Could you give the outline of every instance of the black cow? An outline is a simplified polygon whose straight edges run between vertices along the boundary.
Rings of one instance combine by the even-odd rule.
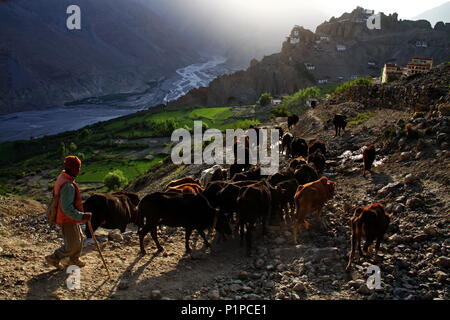
[[[320,150],[325,157],[326,153],[326,147],[325,143],[315,140],[313,140],[309,142],[308,147],[308,153],[311,154],[315,152],[316,150]]]
[[[296,180],[297,180],[299,185],[303,185],[317,180],[319,179],[319,176],[316,170],[311,166],[307,164],[303,165],[298,169],[294,172],[294,176]]]
[[[292,169],[286,168],[288,169],[284,169],[270,176],[269,175],[268,182],[271,184],[269,185],[275,186],[280,182],[288,180],[294,177],[294,171],[290,170]]]
[[[345,134],[345,128],[347,124],[346,118],[344,115],[340,114],[337,114],[334,116],[333,123],[335,127],[335,136],[340,136],[340,132],[342,128]]]
[[[243,245],[245,235],[247,247],[246,253],[249,257],[251,254],[252,231],[255,227],[256,222],[260,219],[262,220],[263,228],[263,236],[266,232],[266,220],[270,217],[272,205],[271,192],[268,185],[264,182],[255,184],[241,188],[237,201],[238,213],[238,222],[240,227],[241,239],[240,244]],[[244,226],[246,230],[244,235]]]
[[[326,159],[324,155],[322,153],[320,149],[317,149],[316,151],[308,156],[308,163],[314,165],[315,168],[318,174],[321,175],[325,169],[326,163]]]
[[[204,229],[215,228],[219,233],[226,234],[231,234],[231,229],[224,215],[220,213],[210,205],[207,199],[201,194],[196,195],[171,192],[158,192],[147,195],[143,198],[139,204],[139,226],[138,230],[141,254],[146,254],[143,241],[146,234],[150,232],[159,252],[164,250],[160,244],[157,237],[157,226],[162,225],[173,227],[185,227],[185,243],[186,253],[190,252],[189,242],[192,231],[196,229],[204,241],[206,246],[211,247],[208,242],[204,233]]]
[[[376,151],[373,145],[368,145],[370,146],[366,146],[363,151],[363,176],[365,176],[366,171],[372,172],[371,171],[371,169],[376,157]]]
[[[285,215],[286,217],[289,212],[289,210],[295,207],[294,202],[294,196],[296,192],[298,185],[298,181],[294,178],[287,180],[278,183],[277,185],[281,190],[281,206],[282,212],[284,209]]]
[[[86,212],[92,212],[91,224],[94,232],[99,227],[107,229],[119,229],[122,233],[125,232],[126,228],[129,223],[136,223],[137,215],[137,207],[139,203],[139,196],[133,193],[121,191],[112,194],[100,193],[94,194],[84,201],[83,207]],[[90,230],[86,226],[86,235],[88,239],[92,237]]]
[[[294,138],[291,144],[291,154],[293,158],[296,158],[301,156],[305,158],[308,156],[308,147],[307,143],[304,139],[300,138]]]
[[[286,148],[286,153],[285,153],[288,157],[291,153],[291,145],[294,138],[292,134],[288,132],[283,135],[281,144],[280,153],[282,154],[285,150]]]
[[[288,129],[289,129],[293,126],[298,123],[299,119],[298,115],[294,114],[290,116],[288,116]]]

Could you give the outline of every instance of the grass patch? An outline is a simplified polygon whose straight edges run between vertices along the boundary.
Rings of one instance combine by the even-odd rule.
[[[349,127],[352,127],[363,123],[369,120],[374,114],[373,112],[366,112],[364,113],[359,113],[355,116],[351,118],[348,124]]]

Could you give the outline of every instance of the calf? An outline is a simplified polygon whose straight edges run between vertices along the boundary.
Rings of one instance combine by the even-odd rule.
[[[139,203],[139,198],[136,194],[128,192],[117,192],[112,194],[100,193],[94,194],[84,201],[83,207],[86,212],[92,212],[91,224],[94,232],[99,227],[107,229],[119,229],[122,233],[125,232],[126,228],[129,223],[136,223],[137,215],[137,207]],[[91,238],[92,236],[89,228],[86,228],[86,234],[87,238]]]
[[[288,132],[282,136],[282,139],[280,151],[282,155],[284,151],[287,157],[288,156],[291,154],[291,145],[294,138],[292,134]],[[286,153],[285,151],[286,148]]]
[[[293,230],[294,238],[294,242],[297,242],[297,238],[301,223],[308,229],[310,224],[305,220],[306,214],[316,212],[317,214],[317,218],[320,219],[322,210],[326,201],[331,200],[334,196],[335,186],[335,182],[330,181],[325,177],[320,178],[322,179],[303,185],[299,186],[295,194],[294,199],[296,206],[296,219]]]
[[[169,192],[164,193],[160,192],[156,192],[148,195],[143,198],[139,204],[139,226],[138,230],[141,254],[146,254],[143,241],[146,234],[150,232],[159,252],[164,250],[160,244],[157,237],[157,226],[162,225],[173,227],[185,227],[185,245],[186,253],[190,252],[189,242],[191,233],[195,229],[203,239],[206,246],[211,247],[208,242],[204,233],[204,229],[214,228],[219,232],[223,234],[231,234],[231,229],[224,215],[212,208],[206,198],[202,194],[197,195]]]
[[[293,126],[298,123],[299,119],[298,115],[294,114],[290,116],[288,116],[288,129],[289,129]]]
[[[345,271],[350,271],[353,258],[357,247],[360,256],[363,257],[368,255],[369,248],[373,241],[376,240],[375,249],[375,254],[374,263],[378,262],[378,252],[385,233],[387,231],[390,221],[391,214],[386,212],[384,206],[378,202],[364,207],[358,207],[355,211],[351,221],[352,234],[351,239],[351,251],[349,255],[349,261]],[[361,236],[366,239],[363,249],[361,251]]]
[[[368,147],[367,145],[363,151],[363,174],[364,178],[365,176],[366,171],[372,172],[371,171],[371,169],[374,161],[376,157],[376,151],[374,147],[375,146],[370,145]]]
[[[292,157],[296,158],[301,156],[305,158],[308,156],[308,146],[305,140],[301,138],[294,138],[291,144],[291,153]]]
[[[340,132],[342,128],[345,134],[345,128],[347,124],[346,118],[345,116],[340,114],[337,114],[334,116],[333,123],[335,127],[335,136],[340,136]]]

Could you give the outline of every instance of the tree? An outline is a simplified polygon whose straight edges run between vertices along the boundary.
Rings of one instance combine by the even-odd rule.
[[[121,170],[117,169],[110,172],[105,176],[104,181],[105,186],[111,191],[112,190],[116,190],[127,184],[128,182],[127,178],[126,178]]]
[[[73,142],[71,142],[69,146],[69,150],[72,152],[75,152],[77,149],[77,145]]]
[[[261,106],[265,106],[271,103],[273,99],[273,98],[270,93],[262,93],[259,99],[259,103]]]

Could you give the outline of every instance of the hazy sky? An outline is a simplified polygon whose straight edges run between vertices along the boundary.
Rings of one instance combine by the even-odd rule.
[[[267,13],[271,13],[275,14],[279,12],[285,12],[287,7],[291,9],[293,14],[297,11],[304,10],[309,10],[306,8],[313,8],[318,9],[331,16],[339,16],[345,12],[349,12],[358,6],[378,12],[391,13],[397,12],[400,19],[409,19],[423,12],[447,2],[442,0],[352,0],[228,0],[224,1],[218,1],[219,5],[223,6],[240,8],[244,12],[254,12],[254,14]],[[213,2],[218,0],[209,0]]]

